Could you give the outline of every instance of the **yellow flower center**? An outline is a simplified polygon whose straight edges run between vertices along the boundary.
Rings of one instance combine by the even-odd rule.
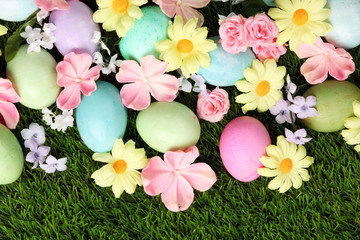
[[[112,7],[114,11],[120,14],[123,14],[128,8],[128,1],[126,0],[114,0],[112,4]]]
[[[125,172],[127,168],[127,163],[123,160],[120,160],[116,161],[113,165],[113,167],[115,171],[117,174],[121,174]]]
[[[268,94],[270,90],[270,85],[268,81],[264,80],[262,81],[258,84],[256,88],[256,92],[258,96],[264,96]]]
[[[193,44],[190,40],[186,39],[181,39],[177,44],[177,48],[180,52],[185,53],[190,53],[193,49],[194,48]]]
[[[291,159],[287,158],[285,159],[283,159],[280,164],[280,171],[284,173],[285,174],[289,173],[293,168],[293,164]]]
[[[293,21],[296,25],[301,26],[308,22],[309,15],[308,14],[306,10],[303,9],[299,9],[295,11],[293,15]]]

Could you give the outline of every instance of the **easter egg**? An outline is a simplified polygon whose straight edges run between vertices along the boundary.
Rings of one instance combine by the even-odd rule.
[[[182,104],[177,102],[154,102],[146,109],[141,111],[138,115],[136,121],[136,127],[139,134],[144,141],[152,148],[163,153],[173,150],[184,150],[192,146],[196,145],[200,137],[200,133],[201,131],[199,122],[196,116],[189,108]]]
[[[0,19],[13,22],[22,21],[26,20],[28,17],[38,9],[37,5],[35,4],[35,0],[0,0]]]
[[[360,100],[360,89],[352,83],[345,81],[342,82],[333,80],[328,80],[320,84],[310,87],[304,94],[305,97],[310,96],[315,96],[317,99],[316,108],[318,112],[316,116],[303,119],[304,124],[308,127],[314,130],[321,132],[332,132],[340,130],[344,128],[344,120],[349,117],[353,115],[352,101],[356,100]]]
[[[266,154],[266,147],[271,144],[270,136],[267,130],[261,122],[253,117],[246,116],[242,116],[234,119],[225,126],[220,138],[220,152],[221,158],[226,169],[233,177],[242,182],[248,182],[254,180],[260,176],[257,171],[262,165],[260,161],[260,157]]]
[[[360,0],[327,0],[327,8],[331,9],[331,12],[328,21],[332,24],[333,28],[325,37],[327,41],[333,44],[334,46],[348,49],[353,48],[360,45],[360,29],[358,25],[360,21]]]
[[[211,58],[211,63],[209,68],[207,69],[200,67],[198,74],[202,76],[208,84],[215,86],[223,86],[221,87],[231,86],[235,85],[236,81],[244,78],[243,72],[245,68],[250,67],[252,62],[255,58],[255,56],[249,47],[246,52],[242,52],[239,54],[230,54],[224,50],[219,42],[219,37],[211,37],[217,44],[217,48],[209,53]]]
[[[93,55],[97,50],[97,43],[92,42],[91,40],[94,34],[94,30],[100,32],[99,25],[93,21],[92,16],[93,12],[87,5],[80,1],[68,1],[69,6],[70,4],[70,9],[66,10],[58,10],[52,11],[50,15],[49,22],[54,24],[56,28],[53,32],[56,38],[55,46],[62,55],[65,55],[71,52],[75,52],[76,54],[83,53],[87,53]]]
[[[29,108],[36,109],[40,109],[51,106],[55,102],[60,91],[60,88],[57,84],[57,76],[56,67],[57,63],[50,53],[43,49],[39,52],[33,52],[27,53],[28,45],[22,45],[19,49],[14,58],[7,64],[6,75],[9,80],[11,80],[16,91],[20,97],[20,103]]]
[[[159,58],[159,53],[155,50],[155,45],[157,41],[167,38],[167,34],[168,26],[170,20],[161,10],[158,6],[148,6],[141,8],[143,15],[142,19],[137,19],[133,28],[130,29],[126,35],[126,36],[121,39],[119,45],[122,56],[127,60],[135,60],[139,62],[142,57],[149,55],[153,55],[157,58]]]
[[[24,161],[23,152],[21,147],[17,139],[10,130],[5,127],[4,125],[0,124],[0,184],[8,184],[13,182],[17,180],[21,174],[24,165]]]
[[[275,4],[275,0],[263,0],[263,2],[268,6],[273,7],[277,6]]]
[[[97,90],[93,92],[90,96],[83,96],[80,104],[76,109],[76,123],[81,138],[87,147],[96,152],[107,152],[111,151],[115,140],[124,136],[127,124],[127,111],[122,102],[119,91],[115,86],[107,82],[97,80]]]

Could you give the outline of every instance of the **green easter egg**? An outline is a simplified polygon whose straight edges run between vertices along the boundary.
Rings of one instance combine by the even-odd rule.
[[[136,121],[136,128],[142,139],[152,148],[163,153],[173,150],[184,150],[192,146],[196,145],[200,137],[200,133],[201,131],[199,122],[196,116],[189,108],[182,104],[177,102],[154,102],[149,107],[138,114]]]
[[[158,6],[149,6],[141,8],[143,15],[142,19],[137,19],[133,28],[130,29],[126,35],[126,36],[121,39],[119,45],[122,56],[127,60],[135,60],[139,62],[142,57],[149,55],[153,55],[158,59],[160,54],[156,51],[155,46],[156,42],[163,39],[167,39],[167,32],[170,18],[165,15]]]
[[[0,185],[9,184],[17,180],[21,174],[24,166],[24,158],[22,149],[17,139],[10,130],[5,127],[4,125],[0,124]]]
[[[318,112],[316,116],[304,119],[303,120],[304,124],[308,127],[314,130],[321,132],[332,132],[340,130],[344,128],[344,120],[349,117],[353,115],[352,101],[356,100],[360,100],[360,89],[352,83],[345,81],[328,80],[322,83],[311,87],[304,93],[304,97],[311,96],[315,96],[317,100],[316,108]]]
[[[50,53],[43,49],[39,52],[33,52],[27,53],[28,45],[22,45],[19,49],[15,56],[7,65],[7,78],[13,82],[13,85],[20,97],[20,103],[29,108],[36,109],[41,109],[45,107],[48,107],[55,102],[60,91],[60,88],[57,84],[57,76],[56,67],[57,63]]]

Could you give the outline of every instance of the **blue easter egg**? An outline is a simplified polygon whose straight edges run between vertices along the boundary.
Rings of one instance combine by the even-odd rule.
[[[209,53],[211,58],[211,63],[209,68],[207,69],[200,67],[198,74],[202,76],[208,84],[215,86],[220,86],[224,87],[229,86],[233,86],[239,80],[244,78],[243,72],[245,68],[250,67],[252,62],[255,58],[255,56],[249,47],[246,52],[242,52],[239,54],[230,54],[224,50],[219,42],[219,37],[211,37],[217,44],[217,48]]]
[[[275,4],[275,0],[263,0],[263,2],[268,6],[273,7],[277,6]]]
[[[125,132],[127,124],[127,111],[122,102],[119,91],[115,86],[110,83],[102,81],[97,81],[97,90],[89,96],[83,96],[80,104],[76,110],[76,121],[78,130],[81,138],[89,149],[95,152],[110,152],[116,139],[122,138]]]
[[[360,21],[360,0],[327,0],[327,8],[331,9],[331,12],[328,21],[332,24],[333,28],[325,37],[327,41],[331,43],[335,46],[347,49],[353,48],[360,45],[360,29],[358,25]]]
[[[22,21],[26,20],[31,14],[35,12],[38,8],[35,3],[35,0],[0,0],[0,19],[7,21],[15,22]]]

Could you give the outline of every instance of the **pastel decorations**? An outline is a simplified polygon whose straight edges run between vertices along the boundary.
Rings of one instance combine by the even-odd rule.
[[[316,108],[318,113],[316,116],[304,119],[303,120],[304,124],[308,127],[314,130],[321,132],[332,132],[340,130],[344,128],[344,120],[349,117],[353,115],[352,101],[356,100],[360,100],[360,89],[352,83],[346,81],[340,82],[333,80],[328,80],[323,83],[310,87],[304,94],[305,97],[310,96],[315,96],[317,100]]]
[[[227,124],[222,133],[220,139],[220,154],[224,165],[227,171],[236,179],[243,182],[249,182],[254,180],[259,177],[258,168],[262,166],[260,159],[266,152],[266,147],[271,144],[270,135],[262,123],[258,120],[252,117],[246,116],[242,116],[234,119]]]
[[[15,22],[27,20],[26,19],[39,8],[37,6],[35,3],[35,0],[0,0],[0,19],[7,21]]]
[[[125,37],[121,38],[119,45],[122,56],[127,60],[135,60],[139,62],[141,58],[147,55],[153,55],[157,58],[159,58],[160,53],[156,51],[155,46],[156,42],[163,39],[167,39],[167,31],[170,18],[163,13],[158,6],[148,6],[141,8],[144,16],[140,19],[135,21],[134,27],[130,29],[127,33]]]
[[[79,133],[86,146],[90,148],[92,151],[100,153],[103,152],[108,152],[111,150],[116,139],[123,137],[127,126],[127,111],[122,102],[119,94],[119,90],[113,85],[110,83],[102,81],[97,81],[97,90],[89,96],[83,96],[80,104],[76,109],[76,122]]]
[[[21,147],[17,139],[10,130],[5,127],[4,125],[0,124],[0,185],[9,184],[17,180],[21,174],[24,165],[24,161],[23,152]]]
[[[49,22],[54,24],[56,28],[53,32],[56,38],[55,46],[62,55],[65,55],[71,52],[75,52],[76,54],[85,53],[92,55],[97,51],[97,43],[91,41],[95,30],[100,32],[99,25],[94,22],[92,18],[93,12],[87,5],[80,1],[67,1],[71,8],[68,10],[58,10],[52,11],[50,15]]]
[[[28,108],[37,109],[48,107],[55,102],[60,91],[60,88],[57,84],[56,61],[47,51],[43,49],[39,52],[33,52],[27,53],[28,45],[22,45],[19,49],[15,56],[7,65],[6,73],[9,80],[12,81],[14,88],[20,97],[20,103]]]
[[[217,48],[209,53],[210,54],[211,62],[210,67],[207,69],[200,67],[198,74],[204,77],[205,81],[209,84],[215,86],[223,86],[221,87],[231,86],[235,85],[236,81],[244,78],[243,72],[245,68],[250,67],[252,62],[255,58],[255,56],[249,47],[245,52],[241,52],[240,54],[230,54],[224,50],[219,42],[220,37],[211,37],[216,42]]]
[[[327,4],[331,11],[328,21],[332,24],[333,28],[325,37],[327,41],[331,43],[337,47],[341,47],[347,49],[357,47],[360,43],[360,30],[358,26],[360,19],[360,0],[328,0]]]
[[[152,148],[160,152],[164,153],[168,151],[183,150],[187,149],[188,147],[196,145],[200,137],[200,125],[196,116],[189,108],[182,104],[177,102],[153,102],[149,107],[138,114],[136,121],[136,127],[139,134],[144,141]]]

